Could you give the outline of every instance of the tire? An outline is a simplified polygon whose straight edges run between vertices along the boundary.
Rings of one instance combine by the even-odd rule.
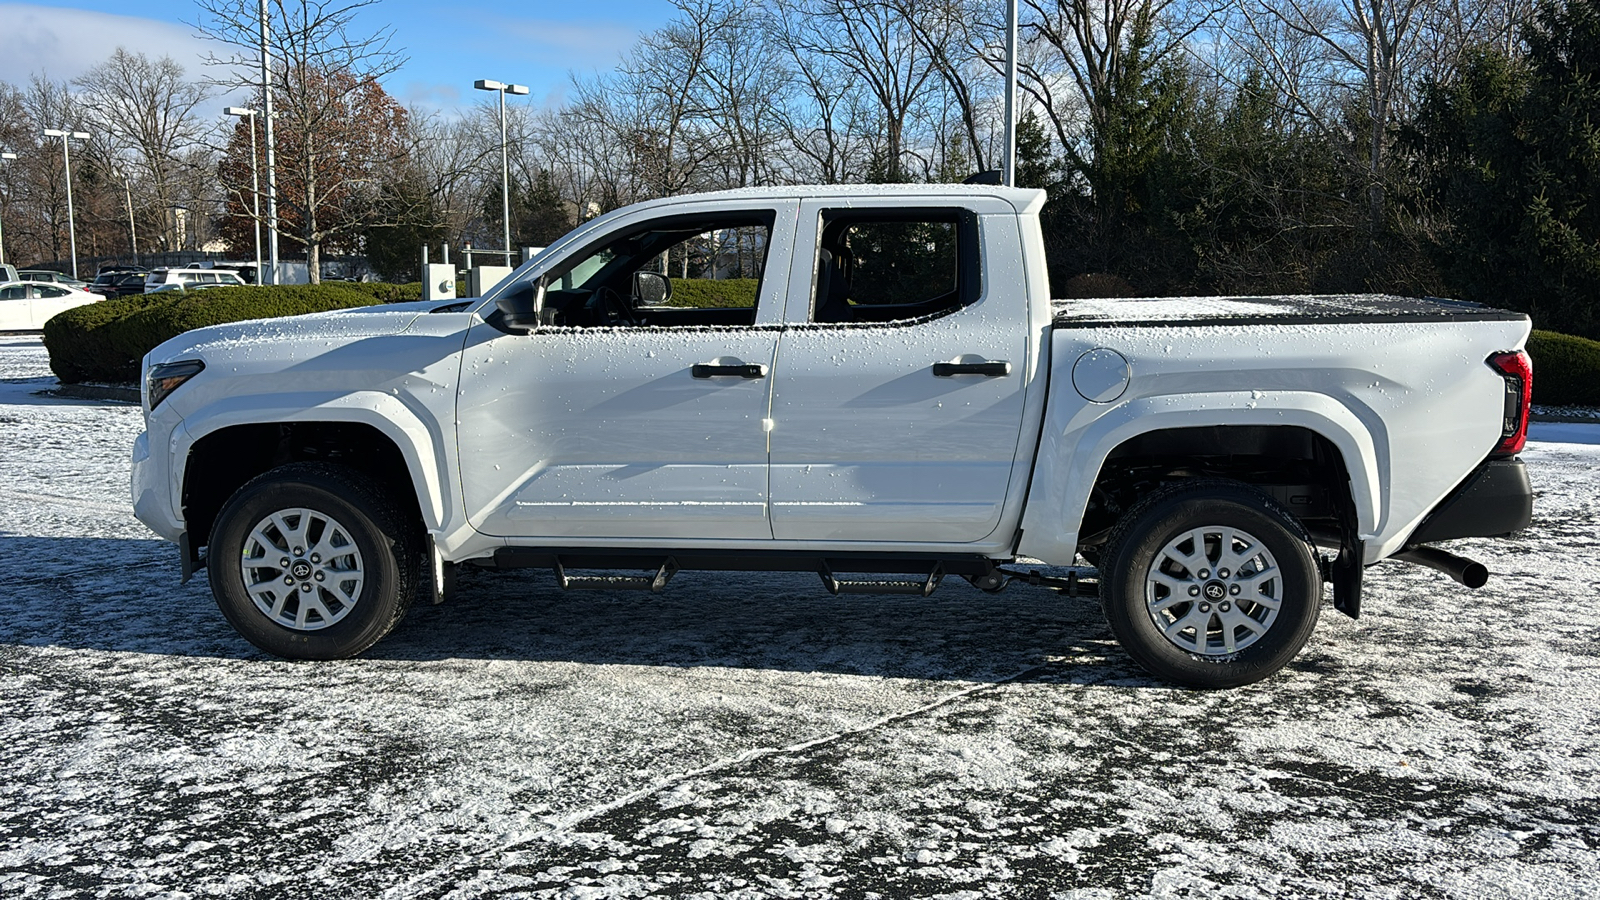
[[[219,512],[210,537],[207,568],[211,589],[223,614],[242,636],[263,651],[288,659],[331,660],[358,655],[388,634],[401,621],[426,576],[418,530],[372,478],[350,468],[322,463],[294,463],[271,470],[241,487]]]
[[[1279,671],[1302,649],[1315,627],[1321,601],[1321,577],[1309,536],[1299,523],[1269,497],[1239,482],[1201,480],[1178,484],[1152,494],[1124,515],[1107,541],[1101,570],[1102,604],[1107,621],[1124,649],[1144,668],[1161,679],[1184,686],[1207,689],[1229,688],[1257,682]]]

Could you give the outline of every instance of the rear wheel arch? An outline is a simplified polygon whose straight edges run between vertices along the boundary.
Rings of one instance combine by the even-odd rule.
[[[1151,493],[1175,484],[1200,479],[1223,479],[1252,487],[1273,499],[1321,543],[1335,543],[1354,530],[1361,515],[1353,473],[1338,442],[1311,428],[1294,425],[1218,425],[1163,428],[1141,433],[1123,441],[1106,454],[1095,477],[1079,530],[1079,546],[1099,547],[1124,515]]]

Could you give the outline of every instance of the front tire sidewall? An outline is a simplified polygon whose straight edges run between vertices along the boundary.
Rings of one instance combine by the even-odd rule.
[[[1182,492],[1154,498],[1141,509],[1133,510],[1102,572],[1105,591],[1103,602],[1106,618],[1122,646],[1141,666],[1160,678],[1189,687],[1208,689],[1236,687],[1264,679],[1287,665],[1307,642],[1318,617],[1322,585],[1315,559],[1298,523],[1264,496],[1242,487]],[[1198,526],[1233,526],[1255,536],[1276,559],[1283,579],[1282,606],[1268,631],[1249,646],[1227,656],[1205,656],[1182,649],[1168,640],[1152,619],[1146,601],[1146,577],[1157,556],[1168,543]]]
[[[375,521],[373,514],[334,492],[345,485],[328,484],[314,472],[282,477],[265,476],[239,490],[219,514],[211,537],[207,566],[211,589],[223,614],[242,636],[262,650],[289,659],[326,660],[345,658],[365,650],[389,632],[404,613],[404,579],[393,542],[384,529],[393,523]],[[281,626],[262,613],[244,588],[241,562],[246,540],[255,524],[271,513],[290,508],[305,508],[324,514],[344,525],[364,561],[366,572],[360,596],[348,615],[333,625],[314,631],[299,631]]]

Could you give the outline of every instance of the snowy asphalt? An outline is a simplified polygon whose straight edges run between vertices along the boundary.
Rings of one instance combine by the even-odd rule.
[[[472,898],[477,897],[1600,897],[1600,535],[1600,425],[1542,426],[1526,455],[1538,494],[1535,525],[1517,540],[1458,542],[1495,575],[1474,593],[1429,571],[1387,562],[1369,571],[1366,615],[1355,623],[1327,608],[1309,647],[1284,673],[1260,686],[1215,694],[1170,689],[1145,677],[1116,647],[1094,605],[1021,585],[993,597],[949,581],[932,599],[827,596],[815,578],[681,574],[662,597],[558,592],[549,573],[467,573],[457,601],[415,611],[393,636],[356,661],[300,665],[268,658],[234,635],[199,580],[179,586],[175,551],[132,518],[127,497],[127,451],[140,426],[137,407],[37,397],[52,384],[38,338],[0,338],[0,877],[0,897]]]

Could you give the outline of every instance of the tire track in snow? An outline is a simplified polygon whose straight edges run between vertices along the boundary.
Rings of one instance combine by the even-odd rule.
[[[459,859],[450,867],[442,867],[415,877],[385,892],[384,896],[409,897],[443,879],[453,888],[461,883],[450,881],[454,875],[498,854],[537,845],[560,833],[572,831],[575,827],[697,778],[727,773],[753,762],[787,756],[794,756],[867,734],[885,727],[926,715],[970,697],[988,694],[1054,671],[1054,664],[1036,666],[995,681],[972,685],[911,709],[881,717],[856,728],[841,730],[780,747],[757,747],[689,771],[676,773],[610,801],[558,817],[554,826],[527,837],[521,837]]]
[[[130,505],[104,502],[92,499],[52,493],[18,491],[9,489],[0,488],[0,500],[37,503],[85,510],[98,513],[112,513],[131,517],[133,513]]]

